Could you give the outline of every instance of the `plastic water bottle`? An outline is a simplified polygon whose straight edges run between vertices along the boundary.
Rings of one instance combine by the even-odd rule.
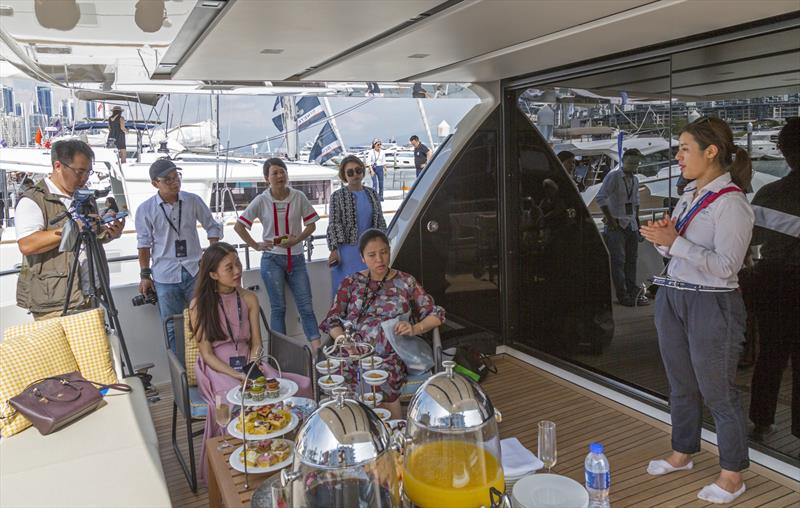
[[[589,508],[610,508],[609,496],[610,484],[610,465],[608,459],[603,453],[604,449],[602,443],[592,443],[589,447],[590,451],[585,460],[585,486],[589,494],[590,500]]]

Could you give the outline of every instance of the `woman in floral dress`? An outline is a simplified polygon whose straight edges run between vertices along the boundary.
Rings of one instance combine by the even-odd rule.
[[[390,248],[388,239],[382,231],[370,228],[359,239],[359,250],[367,268],[345,278],[340,285],[331,308],[320,326],[320,330],[335,338],[345,333],[341,322],[346,321],[353,323],[354,331],[363,341],[374,345],[376,355],[383,359],[382,369],[389,373],[389,379],[379,388],[383,395],[384,406],[391,411],[394,418],[399,418],[401,414],[398,397],[407,376],[406,366],[394,350],[384,333],[381,323],[390,319],[410,316],[410,321],[400,320],[394,327],[395,335],[420,335],[441,325],[445,319],[445,309],[435,305],[433,299],[422,287],[413,276],[390,267]],[[349,384],[356,379],[355,364],[350,364],[344,375]]]

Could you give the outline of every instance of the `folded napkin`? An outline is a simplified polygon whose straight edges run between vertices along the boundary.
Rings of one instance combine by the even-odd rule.
[[[505,478],[516,477],[531,473],[540,469],[545,465],[532,452],[523,446],[517,438],[509,438],[500,440],[502,463]]]

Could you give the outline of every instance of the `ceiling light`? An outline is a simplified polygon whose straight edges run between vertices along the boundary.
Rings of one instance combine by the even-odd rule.
[[[0,5],[0,16],[9,16],[7,17],[13,16],[14,12],[14,10],[12,6],[4,5]]]
[[[201,2],[200,6],[205,8],[218,9],[222,7],[225,3],[225,1],[221,0],[205,0]]]
[[[265,48],[260,51],[261,54],[280,54],[284,52],[284,50],[283,49],[275,48]]]
[[[166,70],[170,70],[176,67],[177,65],[178,64],[166,63],[162,63],[158,64],[158,66],[160,69]]]
[[[429,56],[430,56],[430,54],[416,53],[418,54],[413,54],[408,56],[408,58],[419,59],[425,58]]]

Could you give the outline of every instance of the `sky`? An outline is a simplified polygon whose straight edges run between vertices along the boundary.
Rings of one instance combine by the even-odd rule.
[[[415,98],[391,99],[377,98],[335,119],[346,147],[369,144],[375,137],[385,141],[392,138],[402,145],[408,144],[408,138],[415,133],[427,144],[423,122]],[[272,110],[275,100],[274,96],[220,96],[220,137],[223,145],[237,146],[246,145],[279,134],[272,122]],[[424,99],[423,103],[434,140],[438,142],[436,128],[444,120],[454,129],[462,117],[478,103],[479,99],[451,98]],[[186,95],[172,95],[170,105],[170,125],[199,122],[211,118],[210,96]],[[40,83],[31,80],[4,78],[2,85],[14,87],[15,101],[28,105],[35,100],[35,86]],[[334,97],[329,100],[334,114],[365,101],[365,97]],[[299,133],[301,146],[307,141],[313,142],[322,124]],[[60,100],[70,98],[69,90],[52,87],[54,110]],[[166,110],[163,97],[156,109],[162,121],[166,120]],[[76,115],[79,119],[85,116],[85,102],[77,100]],[[126,106],[125,111],[126,119],[136,118]],[[278,146],[273,140],[271,147],[274,151]],[[266,145],[261,145],[258,151],[266,151]],[[145,108],[145,115],[149,113],[149,108]],[[143,119],[140,113],[137,119]]]

